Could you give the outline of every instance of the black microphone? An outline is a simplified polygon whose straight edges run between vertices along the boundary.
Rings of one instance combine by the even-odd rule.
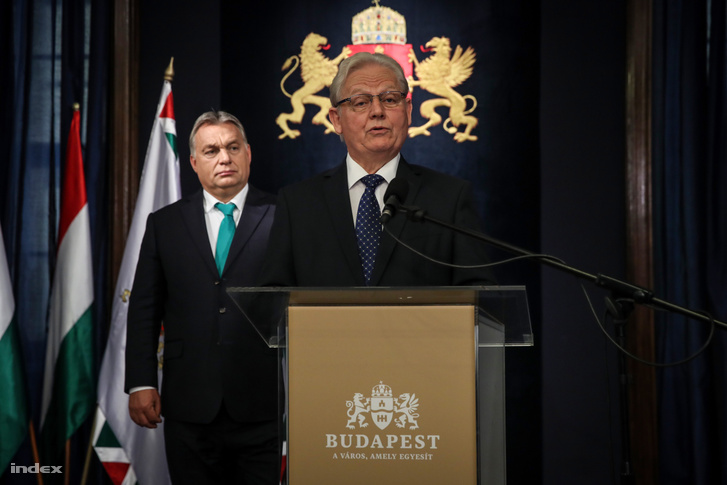
[[[402,178],[394,178],[389,184],[383,198],[385,205],[380,220],[382,224],[386,224],[395,214],[399,207],[406,198],[409,190],[409,186],[408,181]]]

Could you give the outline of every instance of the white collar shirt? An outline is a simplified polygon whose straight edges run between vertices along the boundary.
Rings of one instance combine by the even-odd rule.
[[[369,174],[351,158],[349,153],[346,158],[347,175],[350,200],[353,219],[355,225],[359,202],[365,190],[365,186],[360,179]],[[384,204],[383,198],[389,183],[395,178],[400,160],[400,154],[397,154],[394,158],[381,167],[376,173],[383,177],[385,181],[375,188],[375,194],[381,210],[383,210]]]
[[[205,190],[203,190],[203,206],[204,210],[206,227],[209,240],[213,255],[215,255],[218,235],[221,222],[225,216],[219,209],[215,207],[216,203],[221,202]],[[227,203],[235,203],[235,208],[233,212],[233,217],[236,227],[240,220],[248,192],[249,185],[247,183],[244,188],[234,197]]]

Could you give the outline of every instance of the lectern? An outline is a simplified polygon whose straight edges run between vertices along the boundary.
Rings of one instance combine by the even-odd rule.
[[[534,345],[525,287],[480,287],[348,288],[230,288],[228,292],[242,312],[242,324],[252,324],[269,347],[278,349],[282,368],[285,410],[286,477],[288,485],[355,484],[452,484],[506,484],[505,429],[505,347]]]

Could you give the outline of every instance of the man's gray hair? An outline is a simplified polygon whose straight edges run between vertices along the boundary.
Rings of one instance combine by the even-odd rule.
[[[401,66],[397,61],[385,54],[363,52],[359,52],[347,58],[340,63],[338,71],[331,84],[329,89],[331,105],[334,106],[341,100],[341,90],[345,81],[349,74],[367,65],[376,64],[380,65],[392,71],[395,75],[397,83],[401,92],[409,93],[409,86],[404,72]]]
[[[205,125],[219,125],[225,123],[230,123],[238,128],[242,136],[244,143],[248,144],[246,134],[242,123],[233,115],[224,111],[217,111],[213,110],[204,113],[198,117],[193,126],[189,139],[190,154],[194,157],[195,149],[195,137],[200,128]]]

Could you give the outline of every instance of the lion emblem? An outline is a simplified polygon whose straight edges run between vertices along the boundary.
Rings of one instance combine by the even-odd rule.
[[[396,414],[402,414],[395,419],[396,425],[399,428],[405,428],[408,422],[409,426],[409,429],[415,429],[419,428],[416,419],[419,415],[416,411],[419,406],[419,400],[414,394],[404,393],[399,396],[395,410]]]
[[[442,122],[442,117],[434,110],[439,107],[449,107],[449,117],[444,121],[443,128],[449,133],[454,135],[454,140],[460,142],[477,140],[477,136],[471,135],[471,131],[478,125],[478,118],[469,115],[476,107],[476,99],[471,95],[461,96],[454,88],[462,83],[471,76],[475,59],[475,53],[471,46],[464,50],[458,45],[450,59],[451,50],[450,39],[443,37],[434,37],[421,49],[425,52],[433,51],[432,55],[420,63],[417,59],[414,51],[410,49],[409,58],[413,63],[417,80],[409,79],[411,88],[418,86],[427,91],[441,97],[424,101],[420,107],[420,114],[428,120],[423,126],[409,128],[409,136],[414,137],[420,135],[430,136],[429,128]],[[467,99],[471,99],[473,103],[472,107],[467,111]],[[460,132],[458,128],[464,124],[464,131]],[[446,126],[451,122],[451,126]]]
[[[321,49],[326,50],[330,47],[327,38],[315,33],[309,33],[302,43],[300,54],[288,58],[282,67],[282,71],[289,70],[283,77],[280,84],[282,92],[290,98],[293,111],[289,113],[282,113],[277,117],[276,122],[284,132],[279,135],[279,139],[289,138],[294,139],[301,134],[299,130],[291,130],[287,123],[291,122],[301,124],[305,111],[305,104],[316,104],[320,109],[312,120],[313,124],[326,126],[325,134],[332,133],[336,130],[328,119],[328,112],[331,106],[329,98],[315,94],[325,88],[329,87],[337,71],[337,65],[351,53],[349,47],[344,47],[340,55],[333,59],[328,58],[321,53]],[[285,89],[284,84],[287,79],[299,66],[301,70],[301,75],[304,85],[291,95]]]
[[[346,427],[350,429],[355,429],[356,424],[363,428],[368,426],[368,423],[365,423],[366,416],[364,414],[370,412],[369,398],[364,398],[363,394],[359,393],[355,393],[352,401],[346,401],[346,405],[348,409],[347,414],[349,418]]]

